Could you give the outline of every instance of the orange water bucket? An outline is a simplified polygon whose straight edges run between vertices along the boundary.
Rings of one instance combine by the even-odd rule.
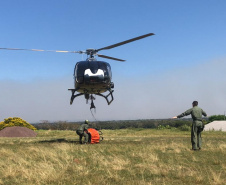
[[[88,132],[90,136],[90,143],[93,144],[101,142],[100,141],[100,137],[99,133],[96,129],[90,128],[89,127]]]

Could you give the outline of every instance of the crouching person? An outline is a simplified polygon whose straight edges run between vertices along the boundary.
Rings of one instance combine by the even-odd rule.
[[[76,132],[79,136],[79,141],[81,145],[82,143],[82,138],[84,135],[85,139],[84,144],[87,144],[88,142],[88,137],[89,137],[87,132],[89,121],[87,120],[85,120],[84,124],[80,125],[76,131]]]

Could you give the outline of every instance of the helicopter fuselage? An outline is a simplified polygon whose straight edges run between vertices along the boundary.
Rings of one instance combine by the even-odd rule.
[[[111,69],[110,65],[106,62],[101,61],[97,61],[93,58],[89,58],[89,60],[77,62],[74,69],[74,84],[75,88],[73,89],[69,89],[72,93],[70,104],[72,104],[74,99],[75,98],[79,96],[84,95],[88,103],[89,98],[92,102],[91,103],[91,108],[94,108],[93,100],[94,100],[93,94],[100,96],[106,99],[108,106],[114,100],[113,93],[114,84],[111,82],[112,76]],[[108,91],[107,95],[101,94],[105,92]],[[74,93],[78,92],[78,94]],[[108,98],[110,97],[111,99]]]
[[[112,88],[112,84],[114,84],[111,82],[112,76],[111,69],[110,65],[106,62],[100,61],[81,61],[76,63],[74,70],[74,81],[75,89],[77,89],[77,93],[78,92],[86,94],[94,94],[103,93]]]

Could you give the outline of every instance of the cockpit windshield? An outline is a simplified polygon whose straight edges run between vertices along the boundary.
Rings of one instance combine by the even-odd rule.
[[[84,78],[84,74],[87,69],[91,69],[89,70],[94,74],[96,74],[98,71],[98,69],[102,70],[104,73],[104,81],[111,81],[112,74],[111,72],[111,68],[109,64],[105,62],[99,61],[80,61],[82,62],[78,62],[75,67],[74,74],[75,79],[80,83],[83,83]]]

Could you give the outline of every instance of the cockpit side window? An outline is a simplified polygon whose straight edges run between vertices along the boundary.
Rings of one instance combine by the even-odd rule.
[[[107,68],[108,74],[111,80],[112,77],[112,74],[110,65],[108,64],[107,63]]]
[[[79,83],[83,83],[84,79],[84,72],[88,67],[87,62],[81,62],[77,63],[77,64],[75,68],[74,75],[76,79],[77,82]]]
[[[76,64],[74,68],[74,78],[78,77],[77,76],[77,68],[78,64]]]

